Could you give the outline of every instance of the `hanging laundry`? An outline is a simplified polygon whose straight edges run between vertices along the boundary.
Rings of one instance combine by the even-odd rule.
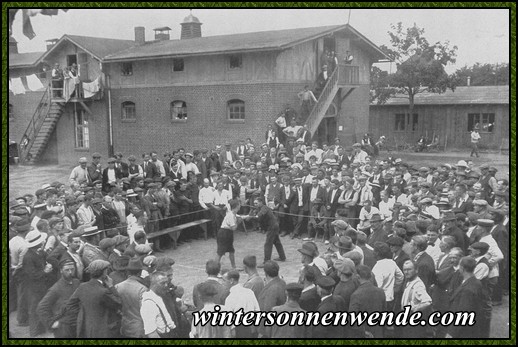
[[[27,9],[23,9],[22,11],[23,25],[23,34],[31,40],[36,36],[32,27],[29,10]]]
[[[11,80],[9,80],[9,91],[13,93],[14,94],[13,86],[12,85]]]
[[[84,82],[82,84],[84,94],[84,98],[89,98],[95,95],[100,89],[99,77],[98,77],[93,81],[88,83]]]
[[[11,78],[12,90],[12,91],[14,95],[21,94],[25,94],[26,91],[23,85],[21,78],[13,78],[12,80]]]
[[[65,102],[68,102],[75,90],[76,86],[75,82],[73,78],[67,78],[65,77],[63,85],[63,97],[65,100]]]
[[[29,90],[33,91],[37,91],[45,88],[41,81],[40,80],[36,75],[37,74],[33,74],[29,76],[27,76],[27,82]]]

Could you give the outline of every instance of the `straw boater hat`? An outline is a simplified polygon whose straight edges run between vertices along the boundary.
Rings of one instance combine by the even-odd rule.
[[[37,246],[45,242],[46,238],[47,238],[47,234],[41,233],[39,230],[35,229],[37,230],[32,230],[26,235],[25,240],[27,243],[27,247],[30,248]]]

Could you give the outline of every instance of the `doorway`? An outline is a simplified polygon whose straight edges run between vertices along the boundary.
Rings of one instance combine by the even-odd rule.
[[[67,55],[67,67],[73,66],[72,65],[73,63],[77,64],[77,55],[73,54],[74,55]]]

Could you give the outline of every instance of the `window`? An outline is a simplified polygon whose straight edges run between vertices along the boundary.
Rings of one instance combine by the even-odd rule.
[[[124,76],[130,76],[133,74],[132,63],[121,63],[121,74]]]
[[[8,108],[9,106],[8,110],[9,114],[8,112],[9,119],[14,119],[14,109],[13,105],[9,103]]]
[[[185,102],[184,101],[176,100],[178,101],[173,101],[170,106],[171,108],[171,119],[172,121],[179,120],[187,120],[187,106]]]
[[[245,116],[245,105],[244,101],[237,99],[232,100],[228,101],[227,105],[228,111],[228,119],[231,120],[243,120],[244,122]]]
[[[74,112],[75,122],[76,148],[89,149],[89,134],[88,121],[86,113],[84,110],[77,110]]]
[[[395,117],[395,131],[418,131],[418,114],[414,113],[411,118],[409,114],[396,114]]]
[[[184,71],[184,59],[173,59],[173,71],[176,72]]]
[[[468,114],[468,131],[471,132],[475,126],[478,126],[480,132],[492,133],[494,128],[495,120],[495,113],[481,113],[483,114],[475,113],[472,114]]]
[[[121,119],[124,121],[134,121],[136,120],[136,116],[135,103],[131,102],[124,102],[122,103],[121,112]]]
[[[231,55],[229,58],[230,69],[237,69],[242,68],[242,55]]]

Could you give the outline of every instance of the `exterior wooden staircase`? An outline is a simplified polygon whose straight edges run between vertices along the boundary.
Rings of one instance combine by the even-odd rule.
[[[35,112],[29,123],[20,143],[20,162],[26,164],[35,163],[40,159],[59,120],[63,112],[64,107],[64,103],[53,101],[50,94],[50,88],[47,88],[39,103]]]
[[[308,129],[312,135],[316,134],[317,130],[334,98],[339,90],[344,87],[349,87],[345,97],[341,97],[343,99],[350,94],[359,83],[359,67],[350,65],[338,65],[328,78],[327,82],[305,123]]]

